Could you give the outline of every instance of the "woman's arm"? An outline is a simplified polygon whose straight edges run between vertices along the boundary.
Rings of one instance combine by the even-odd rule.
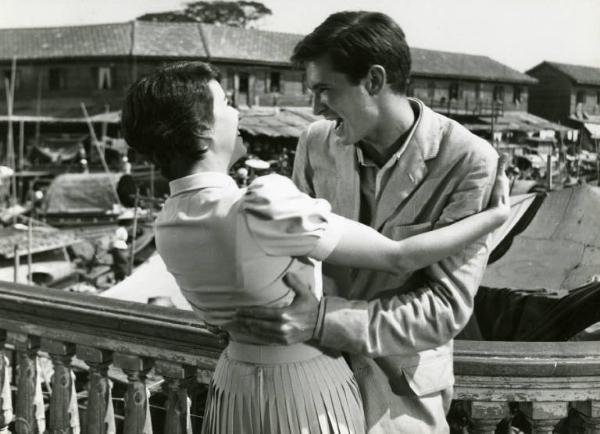
[[[506,158],[501,156],[498,163],[498,171],[490,202],[490,207],[484,211],[442,228],[417,235],[398,241],[390,240],[372,228],[350,220],[343,219],[341,238],[334,250],[324,261],[330,263],[359,268],[364,268],[400,274],[417,270],[437,262],[442,259],[458,252],[468,245],[500,226],[507,220],[510,212],[508,180],[504,171]]]

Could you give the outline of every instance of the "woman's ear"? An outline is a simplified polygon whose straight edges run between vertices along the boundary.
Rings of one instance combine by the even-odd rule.
[[[386,72],[384,67],[380,65],[372,65],[369,69],[366,79],[365,85],[368,92],[371,96],[378,94],[384,86],[387,80]]]

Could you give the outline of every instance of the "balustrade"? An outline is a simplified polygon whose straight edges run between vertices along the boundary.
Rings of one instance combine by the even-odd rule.
[[[199,431],[205,391],[223,343],[198,323],[193,313],[156,306],[144,305],[49,289],[5,283],[0,283],[0,434],[11,432],[18,433],[105,434],[119,432],[130,434],[149,434],[153,433],[188,434]],[[588,433],[600,434],[600,346],[596,343],[522,343],[457,341],[455,345],[455,403],[461,404],[474,433],[494,433],[500,421],[512,418],[516,408],[532,433],[551,433],[568,414],[576,413],[582,420]],[[151,405],[148,383],[162,380],[163,401]],[[122,379],[118,397],[112,379]],[[112,405],[122,399],[124,407]],[[16,374],[10,364],[16,360]],[[77,378],[73,370],[82,372]]]

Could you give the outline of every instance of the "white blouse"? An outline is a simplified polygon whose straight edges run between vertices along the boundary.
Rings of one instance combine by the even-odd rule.
[[[331,253],[339,241],[343,219],[331,213],[331,207],[326,200],[312,198],[298,190],[289,178],[277,175],[270,175],[258,178],[245,189],[238,188],[233,179],[224,174],[204,172],[170,181],[171,193],[156,221],[156,235],[157,249],[169,271],[175,278],[184,296],[205,322],[214,325],[222,325],[231,319],[237,308],[252,306],[285,306],[292,301],[294,294],[281,280],[287,272],[299,273],[305,280],[313,282],[316,295],[320,297],[320,273],[315,273],[314,264],[305,257],[323,260]]]

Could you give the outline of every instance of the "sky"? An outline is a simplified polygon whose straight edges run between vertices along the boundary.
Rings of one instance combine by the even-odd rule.
[[[486,55],[518,70],[525,71],[544,60],[600,67],[600,0],[262,0],[273,11],[272,16],[258,22],[259,29],[304,34],[309,32],[333,12],[344,10],[374,10],[384,12],[393,17],[404,29],[410,46],[423,48]],[[181,0],[0,0],[0,28],[27,27],[40,27],[129,21],[142,14],[184,8],[186,1]]]

